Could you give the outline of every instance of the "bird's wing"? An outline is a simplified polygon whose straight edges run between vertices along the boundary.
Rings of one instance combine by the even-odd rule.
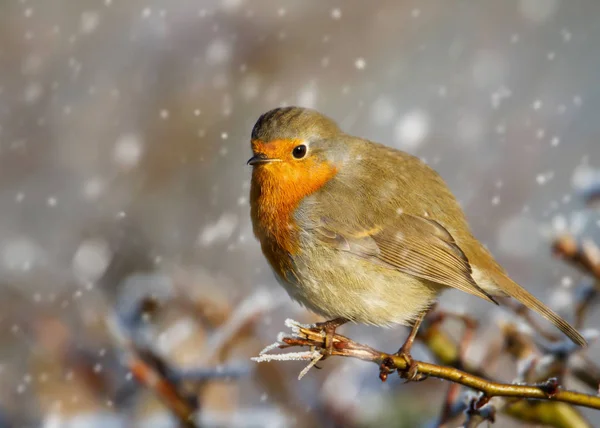
[[[471,267],[467,258],[450,233],[440,224],[432,219],[408,214],[396,214],[392,220],[381,226],[360,226],[333,220],[332,218],[321,218],[313,230],[318,238],[324,243],[334,247],[341,251],[345,251],[413,276],[458,289],[497,304],[489,294],[476,284],[471,275]]]

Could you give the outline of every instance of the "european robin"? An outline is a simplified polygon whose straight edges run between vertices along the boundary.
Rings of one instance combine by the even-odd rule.
[[[288,107],[271,110],[259,117],[252,131],[251,140],[253,155],[248,164],[253,166],[250,195],[253,230],[276,277],[292,298],[307,308],[329,320],[319,324],[329,339],[329,346],[336,328],[348,321],[379,326],[412,325],[411,333],[398,353],[412,363],[409,352],[422,319],[441,291],[452,287],[496,304],[495,296],[511,296],[550,321],[578,345],[585,346],[587,342],[578,331],[527,291],[512,280],[484,246],[473,236],[461,208],[443,180],[436,172],[416,157],[392,148],[344,133],[333,120],[311,109]]]

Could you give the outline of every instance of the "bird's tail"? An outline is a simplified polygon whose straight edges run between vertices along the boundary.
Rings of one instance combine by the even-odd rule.
[[[586,340],[578,331],[562,318],[526,290],[513,281],[508,276],[501,274],[497,274],[495,279],[502,290],[512,297],[516,299],[532,310],[536,312],[551,322],[566,335],[576,344],[583,347],[587,346]]]

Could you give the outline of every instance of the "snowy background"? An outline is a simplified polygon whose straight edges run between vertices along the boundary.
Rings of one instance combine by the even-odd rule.
[[[477,236],[486,243],[515,279],[558,310],[569,306],[569,291],[582,277],[551,257],[548,240],[559,230],[598,238],[600,221],[596,211],[584,209],[580,192],[600,182],[600,2],[591,0],[512,0],[508,1],[444,0],[321,1],[213,0],[5,0],[0,3],[0,349],[0,426],[104,426],[173,426],[169,414],[144,389],[116,399],[130,379],[103,323],[107,313],[126,312],[148,292],[165,304],[149,331],[139,332],[165,356],[185,367],[239,364],[250,372],[238,380],[208,385],[203,392],[206,423],[222,420],[228,426],[308,426],[342,412],[369,426],[391,405],[402,409],[407,427],[436,417],[443,394],[436,381],[404,387],[393,381],[381,386],[371,365],[330,360],[299,383],[294,379],[302,365],[267,366],[259,377],[247,358],[274,340],[286,317],[314,320],[280,293],[252,236],[248,208],[250,131],[259,114],[278,105],[294,104],[317,108],[337,120],[345,130],[422,156],[442,174],[463,204]],[[181,308],[194,299],[234,311],[262,310],[252,339],[238,340],[225,357],[206,356],[217,334]],[[350,326],[342,332],[392,352],[404,341],[405,330],[388,331]],[[464,295],[448,293],[442,304],[484,320],[505,316],[502,311]],[[589,318],[590,326],[600,326],[599,316]],[[286,395],[272,385],[287,385]],[[504,418],[497,426],[514,426]]]

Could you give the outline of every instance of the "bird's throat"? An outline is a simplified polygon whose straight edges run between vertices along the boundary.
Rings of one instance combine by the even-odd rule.
[[[301,168],[297,165],[285,163],[273,163],[253,169],[251,191],[251,213],[253,221],[255,234],[265,249],[265,244],[282,250],[290,254],[295,254],[298,250],[298,228],[294,216],[296,210],[303,199],[320,189],[337,174],[337,167],[324,163],[317,164],[307,161]]]

